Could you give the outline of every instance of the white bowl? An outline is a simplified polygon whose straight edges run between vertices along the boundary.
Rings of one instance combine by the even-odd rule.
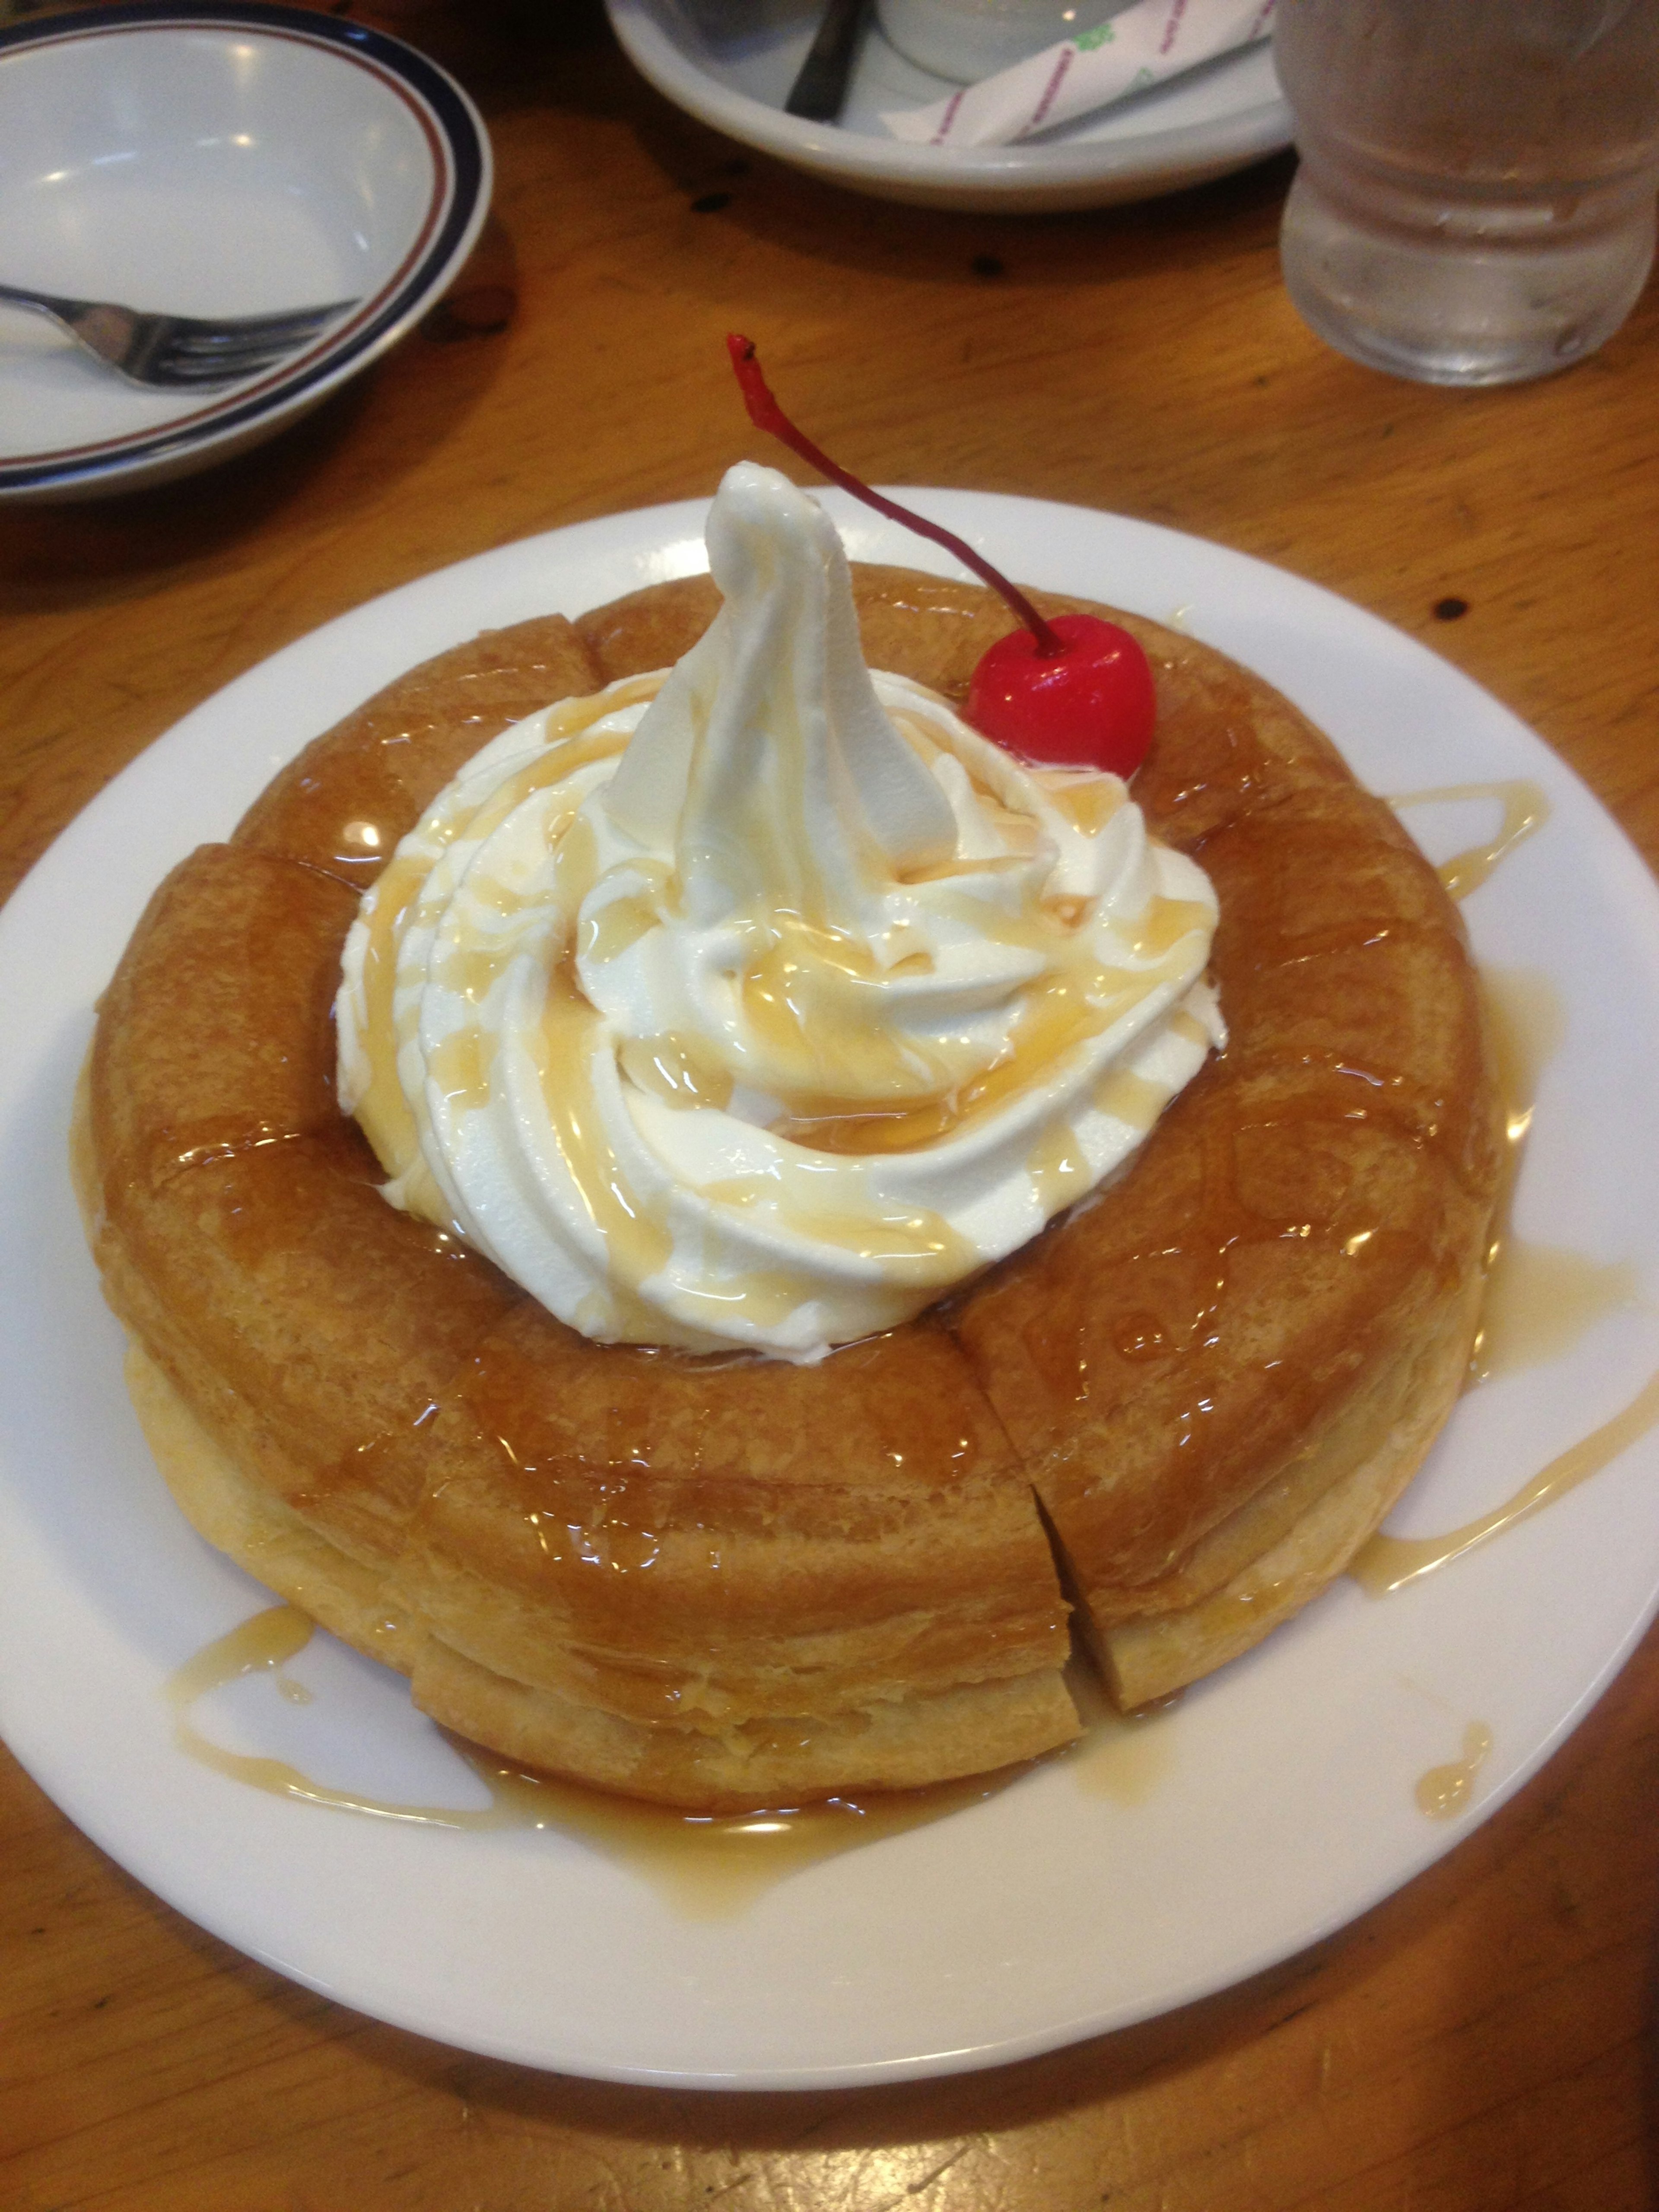
[[[147,486],[228,458],[286,426],[404,336],[454,276],[475,240],[489,207],[492,161],[484,126],[465,92],[432,62],[394,37],[325,15],[257,3],[191,9],[143,0],[0,29],[0,283],[210,319],[351,301],[353,306],[307,346],[258,375],[205,392],[140,388],[126,382],[39,314],[0,305],[0,500],[63,500]]]
[[[728,136],[830,182],[889,200],[963,211],[1024,213],[1085,209],[1154,197],[1223,176],[1289,145],[1291,123],[1265,41],[1018,145],[969,149],[919,145],[895,139],[880,119],[883,112],[927,105],[959,88],[906,60],[872,23],[865,34],[840,124],[811,124],[784,113],[782,104],[811,41],[823,0],[605,0],[613,28],[635,65],[668,100]]]

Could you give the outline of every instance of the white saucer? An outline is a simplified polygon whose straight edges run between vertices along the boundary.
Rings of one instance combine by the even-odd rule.
[[[173,1668],[270,1601],[185,1527],[146,1455],[120,1381],[120,1333],[102,1304],[67,1183],[64,1136],[94,1004],[155,881],[198,841],[222,836],[283,759],[392,674],[486,626],[588,605],[703,565],[701,501],[584,524],[471,560],[374,601],[277,654],[197,709],[108,787],[44,856],[0,921],[0,1731],[63,1809],[137,1880],[242,1951],[362,2012],[468,2049],[567,2073],[682,2086],[803,2088],[951,2072],[1027,2056],[1170,2008],[1263,1969],[1337,1929],[1444,1853],[1534,1773],[1620,1665],[1659,1600],[1659,1431],[1638,1438],[1582,1486],[1486,1547],[1381,1601],[1340,1581],[1289,1626],[1144,1729],[1137,1767],[1051,1763],[969,1810],[798,1869],[730,1918],[692,1918],[635,1869],[574,1834],[407,1826],[270,1796],[201,1765],[176,1747],[163,1686]],[[1395,1522],[1401,1534],[1446,1531],[1486,1510],[1632,1401],[1659,1364],[1659,1164],[1650,1104],[1659,1078],[1659,890],[1619,830],[1557,758],[1495,701],[1422,647],[1345,602],[1279,570],[1163,528],[1046,502],[944,491],[902,494],[1017,576],[1179,620],[1276,682],[1334,735],[1365,781],[1394,793],[1522,776],[1542,787],[1551,815],[1463,908],[1482,962],[1528,971],[1559,999],[1565,1034],[1543,1077],[1518,1200],[1521,1234],[1635,1269],[1642,1302],[1607,1314],[1559,1356],[1466,1395]],[[219,1738],[298,1765],[321,1784],[415,1804],[479,1802],[482,1785],[410,1707],[403,1681],[319,1636],[290,1668],[313,1702],[289,1704],[267,1674],[201,1716]],[[834,493],[823,495],[855,556],[950,568],[947,556]],[[1427,1771],[1459,1760],[1473,1723],[1492,1735],[1461,1820],[1425,1818],[1414,1790]],[[1408,820],[1437,858],[1496,832],[1497,800],[1414,805]]]
[[[927,105],[957,88],[902,58],[872,24],[866,34],[840,125],[806,124],[781,112],[821,10],[818,0],[765,0],[735,9],[721,0],[605,0],[618,40],[641,73],[669,100],[730,137],[831,182],[889,200],[969,211],[1035,212],[1080,209],[1152,198],[1222,176],[1281,149],[1291,141],[1291,117],[1274,73],[1270,45],[1260,45],[1028,143],[1011,148],[961,150],[910,145],[892,138],[878,118],[882,112]]]
[[[448,284],[473,245],[489,205],[491,163],[485,129],[465,94],[437,66],[394,37],[319,13],[253,3],[185,8],[142,0],[0,28],[0,282],[64,295],[210,319],[349,302],[308,345],[258,375],[207,390],[147,389],[126,382],[37,313],[0,304],[0,501],[55,501],[149,486],[222,460],[282,429],[403,337]]]

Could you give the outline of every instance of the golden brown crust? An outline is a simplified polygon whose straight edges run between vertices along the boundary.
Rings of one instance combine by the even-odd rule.
[[[910,1788],[1024,1762],[1072,1740],[1078,1732],[1075,1712],[1062,1686],[1046,1673],[917,1694],[902,1703],[752,1720],[719,1736],[693,1729],[641,1729],[596,1705],[494,1675],[433,1637],[422,1648],[411,1677],[414,1701],[434,1718],[526,1764],[546,1767],[548,1744],[561,1746],[560,1771],[613,1791],[714,1814],[789,1805],[825,1796]]]
[[[1462,1291],[1337,1412],[1238,1517],[1256,1521],[1241,1553],[1234,1551],[1224,1570],[1200,1555],[1215,1546],[1207,1539],[1188,1561],[1183,1593],[1165,1608],[1127,1618],[1091,1618],[1091,1639],[1108,1688],[1120,1707],[1134,1708],[1163,1698],[1249,1650],[1325,1589],[1381,1523],[1413,1478],[1463,1383],[1484,1285],[1472,1271]]]
[[[204,848],[158,894],[110,990],[93,1059],[89,1113],[104,1212],[95,1238],[110,1298],[218,1460],[213,1477],[179,1486],[191,1517],[276,1589],[328,1588],[313,1609],[365,1648],[383,1649],[387,1618],[425,1709],[519,1758],[675,1802],[718,1806],[968,1772],[1047,1749],[1076,1732],[1052,1534],[1107,1673],[1133,1702],[1218,1664],[1324,1584],[1389,1506],[1450,1404],[1465,1357],[1497,1165],[1491,1079],[1474,979],[1455,912],[1404,833],[1288,702],[1206,647],[1133,617],[1160,690],[1159,737],[1136,791],[1156,830],[1206,866],[1222,897],[1214,964],[1232,1041],[1161,1121],[1127,1174],[933,1316],[809,1369],[600,1347],[570,1333],[477,1258],[383,1205],[368,1150],[333,1110],[327,1008],[353,898],[459,764],[516,714],[678,657],[717,604],[702,577],[651,588],[580,618],[519,625],[417,669],[313,745],[267,790],[225,848]],[[957,696],[1006,615],[982,592],[902,570],[854,569],[866,657]]]
[[[404,1598],[451,1643],[493,1670],[556,1692],[582,1686],[592,1700],[629,1717],[726,1731],[751,1717],[796,1714],[829,1684],[839,1705],[866,1707],[1063,1664],[1066,1639],[1051,1559],[1018,1464],[957,1348],[941,1330],[921,1327],[868,1341],[816,1368],[741,1358],[718,1365],[621,1347],[603,1355],[526,1302],[478,1348],[432,1429],[426,1492],[395,1576]]]
[[[606,681],[569,621],[549,615],[482,635],[420,665],[394,682],[299,754],[270,783],[234,831],[234,842],[305,861],[362,890],[379,872],[402,836],[416,825],[429,799],[475,753],[508,725],[561,697],[586,695]]]
[[[103,1000],[94,1049],[97,1115],[93,1137],[105,1174],[118,1186],[131,1176],[153,1188],[187,1164],[245,1146],[262,1134],[317,1133],[337,1123],[331,1010],[334,988],[327,962],[356,909],[354,893],[327,877],[269,856],[222,846],[199,848],[154,893]]]

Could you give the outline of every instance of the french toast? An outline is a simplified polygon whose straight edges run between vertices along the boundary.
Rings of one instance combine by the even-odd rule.
[[[1230,1041],[1163,1114],[1124,1172],[916,1321],[805,1365],[589,1342],[450,1236],[382,1203],[374,1153],[335,1105],[330,1004],[356,900],[456,768],[519,716],[676,659],[708,626],[719,599],[702,576],[484,636],[410,673],[297,757],[222,845],[198,849],[156,893],[103,1003],[86,1083],[80,1175],[106,1292],[135,1344],[135,1395],[174,1494],[203,1534],[347,1640],[410,1674],[416,1703],[445,1724],[531,1765],[708,1812],[940,1780],[1036,1756],[1075,1737],[1069,1614],[1120,1705],[1160,1698],[1239,1654],[1338,1575],[1411,1478],[1462,1384],[1500,1167],[1496,1094],[1477,985],[1455,908],[1385,805],[1360,788],[1331,745],[1267,685],[1188,636],[1113,611],[1146,647],[1159,691],[1158,731],[1133,793],[1156,836],[1201,861],[1221,899],[1212,963]],[[907,570],[854,567],[866,659],[961,700],[978,657],[1010,620],[989,593]],[[1090,606],[1036,593],[1046,614]]]

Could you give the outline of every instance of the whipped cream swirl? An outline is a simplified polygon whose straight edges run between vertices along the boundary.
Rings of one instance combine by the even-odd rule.
[[[896,1325],[1024,1242],[1121,1164],[1224,1032],[1204,973],[1217,912],[1210,884],[1193,862],[1155,844],[1117,777],[1026,768],[971,730],[933,693],[862,663],[845,554],[823,511],[778,473],[744,463],[726,475],[708,520],[709,564],[726,602],[708,633],[676,667],[550,708],[501,733],[441,793],[366,896],[348,941],[337,1007],[340,1103],[359,1119],[389,1175],[388,1200],[461,1235],[569,1325],[594,1339],[818,1359],[830,1346]]]

